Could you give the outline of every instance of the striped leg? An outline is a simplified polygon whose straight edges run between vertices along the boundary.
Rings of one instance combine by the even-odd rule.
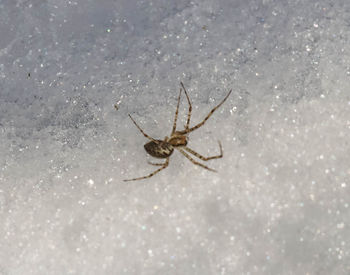
[[[220,150],[220,154],[218,155],[213,156],[209,157],[205,157],[201,155],[193,150],[187,147],[183,147],[183,149],[192,154],[200,159],[204,161],[208,161],[209,160],[221,158],[223,157],[223,153],[222,148],[220,141],[218,141]]]
[[[189,129],[190,117],[191,119],[192,106],[187,92],[185,88],[183,83],[181,81],[181,85],[184,90],[185,94],[186,95],[189,106],[188,114],[187,119],[186,125],[185,126],[185,130]]]
[[[179,131],[179,134],[186,134],[195,130],[199,128],[204,125],[204,124],[215,111],[216,110],[226,101],[230,94],[231,94],[232,90],[229,91],[229,92],[223,100],[215,107],[214,107],[204,119],[204,120],[193,127],[192,127],[188,129],[182,130],[184,131]]]
[[[217,172],[217,171],[202,164],[194,160],[194,159],[181,149],[179,148],[175,148],[177,149],[188,159],[194,164],[202,167],[203,168],[213,172]]]
[[[157,145],[159,142],[151,137],[145,133],[135,121],[131,116],[129,113],[130,120],[131,119],[135,125],[144,136],[150,140],[155,142]]]
[[[147,160],[148,164],[155,166],[162,166],[165,164],[163,163],[155,163],[148,161]]]
[[[165,163],[160,168],[146,176],[130,179],[123,180],[126,181],[132,181],[144,179],[149,178],[156,174],[167,167],[169,163],[169,158],[167,158]]]

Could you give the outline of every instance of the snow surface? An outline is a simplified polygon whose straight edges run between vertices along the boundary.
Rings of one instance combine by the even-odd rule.
[[[1,0],[0,8],[0,274],[303,274],[350,274],[350,27],[350,0],[228,0],[216,1],[200,0],[154,1],[106,0]],[[191,134],[189,146],[204,155],[218,154],[217,139],[223,143],[224,158],[207,162],[219,173],[213,173],[194,165],[176,151],[170,159],[169,168],[144,181],[123,182],[124,179],[146,175],[156,168],[148,164],[143,145],[147,141],[128,118],[129,112],[146,132],[156,138],[165,138],[171,130],[180,81],[185,83],[193,104],[192,125],[199,122],[233,88],[231,96],[204,126]],[[179,128],[185,124],[187,105],[182,98]]]

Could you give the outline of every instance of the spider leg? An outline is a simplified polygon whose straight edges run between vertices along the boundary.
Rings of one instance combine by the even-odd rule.
[[[180,87],[180,91],[179,93],[177,105],[175,115],[173,126],[172,133],[170,134],[173,134],[176,130],[177,119],[178,115],[178,111],[180,102],[181,94],[182,91]]]
[[[155,163],[148,161],[147,160],[148,164],[155,166],[162,166],[165,164],[163,163]]]
[[[144,179],[149,178],[156,174],[167,167],[169,163],[169,158],[167,158],[164,164],[158,169],[146,176],[130,179],[122,180],[125,181],[132,181]]]
[[[131,119],[135,125],[144,136],[150,140],[156,142],[154,143],[158,144],[158,141],[154,139],[145,133],[135,121],[131,116],[129,113],[130,120]]]
[[[181,149],[179,148],[175,148],[177,149],[188,159],[194,164],[213,172],[217,172],[217,171],[202,164],[194,160],[194,159]]]
[[[186,147],[182,147],[183,149],[192,154],[200,159],[204,161],[208,161],[209,160],[221,158],[223,157],[223,153],[222,148],[220,141],[218,141],[220,150],[220,154],[218,155],[207,157],[205,157],[201,155],[193,150],[185,146]]]
[[[231,94],[232,90],[229,91],[229,92],[223,100],[215,107],[214,107],[204,119],[203,121],[192,127],[188,129],[182,130],[184,131],[179,131],[179,134],[186,134],[195,130],[202,126],[204,126],[203,125],[215,111],[216,110],[226,101],[230,94]]]
[[[188,114],[187,119],[187,121],[185,127],[186,130],[189,129],[189,125],[191,116],[192,106],[187,92],[185,88],[183,83],[181,82],[180,82],[183,89],[184,89],[185,95],[186,95],[189,106]]]

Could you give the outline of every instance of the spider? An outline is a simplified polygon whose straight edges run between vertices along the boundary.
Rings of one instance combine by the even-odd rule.
[[[192,107],[188,94],[182,82],[180,82],[181,86],[178,98],[174,121],[172,130],[170,137],[166,137],[162,140],[155,139],[145,133],[130,115],[129,116],[132,121],[142,134],[150,141],[143,146],[146,152],[153,157],[161,159],[165,159],[165,163],[157,163],[147,162],[150,164],[156,166],[160,166],[160,168],[145,176],[123,180],[126,181],[130,181],[146,179],[151,177],[167,167],[169,163],[169,159],[175,148],[177,150],[194,164],[211,171],[215,172],[217,171],[193,159],[189,154],[189,153],[204,161],[221,158],[223,157],[223,150],[220,141],[218,141],[220,152],[220,154],[215,156],[205,157],[191,149],[187,146],[187,135],[191,132],[201,127],[218,108],[224,103],[231,93],[232,89],[229,92],[221,102],[209,112],[209,114],[198,124],[192,127],[189,126],[191,117]],[[177,131],[176,128],[178,112],[182,90],[183,88],[188,102],[189,108],[188,107],[187,121],[184,130]]]

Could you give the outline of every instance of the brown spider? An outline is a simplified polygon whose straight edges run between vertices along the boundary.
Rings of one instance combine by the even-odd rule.
[[[185,88],[182,82],[181,83],[182,88],[180,88],[172,131],[169,139],[167,136],[164,140],[158,140],[153,138],[146,134],[129,114],[130,118],[143,135],[151,141],[143,145],[147,153],[156,158],[166,159],[164,163],[153,163],[149,162],[149,164],[156,166],[162,166],[153,172],[146,176],[131,179],[127,179],[123,181],[131,181],[144,179],[149,178],[167,167],[169,163],[169,158],[173,152],[175,147],[176,149],[194,164],[211,171],[216,172],[215,170],[208,167],[194,160],[188,153],[192,154],[202,160],[207,161],[213,159],[222,158],[223,154],[222,147],[220,141],[218,141],[220,150],[220,154],[215,156],[207,157],[203,156],[191,149],[187,147],[187,135],[191,132],[197,129],[203,125],[209,118],[214,112],[217,109],[224,103],[231,93],[232,91],[231,89],[224,99],[215,107],[214,107],[204,119],[204,120],[192,127],[189,127],[190,120],[191,116],[192,106],[189,97]],[[177,131],[176,128],[177,119],[180,100],[182,90],[183,89],[185,93],[189,106],[186,125],[185,124],[185,129],[181,131]],[[186,151],[189,153],[184,152]]]

